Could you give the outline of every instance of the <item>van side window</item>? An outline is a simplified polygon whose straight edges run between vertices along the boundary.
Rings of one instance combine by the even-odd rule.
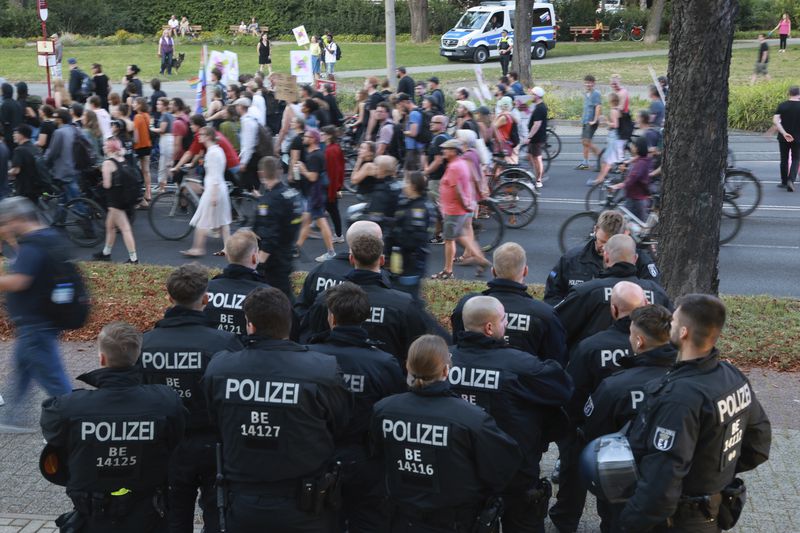
[[[504,12],[500,11],[494,14],[493,14],[485,30],[483,31],[488,32],[497,29],[501,29],[504,25]]]
[[[537,27],[552,26],[553,22],[548,8],[537,8],[533,10],[533,19],[532,23],[533,27]]]

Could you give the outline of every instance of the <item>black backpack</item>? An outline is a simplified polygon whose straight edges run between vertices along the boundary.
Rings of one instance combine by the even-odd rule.
[[[269,128],[258,124],[257,138],[257,142],[254,150],[254,154],[260,162],[261,158],[268,156],[275,156],[272,134]]]
[[[634,126],[632,118],[630,112],[621,112],[618,121],[618,138],[621,140],[630,140],[634,130]]]
[[[115,164],[117,168],[112,175],[111,182],[112,188],[119,188],[123,205],[129,207],[139,204],[143,197],[143,193],[139,178],[127,163],[109,159]]]
[[[405,155],[405,146],[403,129],[401,125],[393,122],[393,133],[391,141],[387,148],[387,154],[392,156],[398,160],[398,162],[402,162]]]
[[[432,138],[432,133],[430,129],[430,125],[433,113],[428,112],[418,109],[422,115],[422,119],[419,131],[415,139],[417,143],[427,144],[431,142]]]
[[[24,238],[24,242],[33,244],[41,249],[47,257],[48,263],[46,278],[48,289],[44,291],[46,295],[40,308],[43,313],[58,330],[71,330],[78,329],[86,323],[89,315],[91,306],[90,297],[83,278],[77,266],[71,259],[65,245],[53,246],[52,239],[35,235]]]
[[[510,132],[509,140],[512,147],[519,146],[520,140],[517,121],[513,117],[513,116],[509,114],[509,117],[512,122],[512,126]]]
[[[76,170],[80,171],[84,171],[94,167],[96,163],[93,149],[91,143],[77,126],[75,126],[75,135],[72,149],[74,162]]]
[[[336,45],[336,54],[335,54],[337,62],[339,60],[340,60],[342,56],[341,47],[337,42]]]

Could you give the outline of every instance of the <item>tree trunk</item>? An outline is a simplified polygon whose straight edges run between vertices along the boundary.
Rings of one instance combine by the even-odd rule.
[[[408,4],[410,12],[411,34],[412,42],[418,43],[427,41],[429,37],[428,14],[428,0],[409,0]]]
[[[718,288],[719,231],[728,139],[727,133],[728,83],[735,15],[738,9],[738,0],[673,0],[673,21],[671,25],[668,76],[670,81],[669,106],[665,128],[659,258],[665,288],[671,297],[696,292],[717,294]]]
[[[665,0],[654,0],[650,12],[646,30],[644,38],[644,42],[648,44],[652,44],[658,41],[663,15],[665,4]]]
[[[516,0],[514,20],[514,30],[511,70],[518,72],[520,81],[525,87],[530,87],[533,83],[531,71],[531,29],[533,20],[533,0]]]

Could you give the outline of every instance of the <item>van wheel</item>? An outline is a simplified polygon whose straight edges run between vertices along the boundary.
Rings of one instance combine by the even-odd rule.
[[[545,59],[547,52],[547,47],[542,43],[537,43],[533,46],[532,55],[532,59],[538,60]]]
[[[489,57],[489,53],[486,47],[481,46],[476,49],[474,53],[474,62],[481,64],[487,61]]]

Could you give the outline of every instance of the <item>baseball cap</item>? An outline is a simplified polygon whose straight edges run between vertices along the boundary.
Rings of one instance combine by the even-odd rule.
[[[234,106],[241,106],[248,107],[251,105],[251,101],[249,99],[245,98],[239,98],[234,102]]]
[[[450,139],[441,144],[440,147],[442,149],[457,149],[461,150],[462,144],[459,140],[455,139]]]
[[[396,100],[397,102],[410,101],[411,97],[407,94],[403,93],[398,93]]]
[[[428,79],[429,82],[433,82],[434,83],[439,84],[439,80],[438,77],[434,76]]]
[[[77,63],[77,59],[75,58],[69,58],[68,60],[68,64],[73,65]]]
[[[461,100],[463,101],[458,101],[458,105],[465,108],[467,111],[472,112],[470,113],[475,112],[476,108],[476,106],[473,101],[467,100]]]
[[[542,98],[545,94],[545,93],[544,89],[538,86],[537,86],[532,89],[532,93],[540,98]]]

